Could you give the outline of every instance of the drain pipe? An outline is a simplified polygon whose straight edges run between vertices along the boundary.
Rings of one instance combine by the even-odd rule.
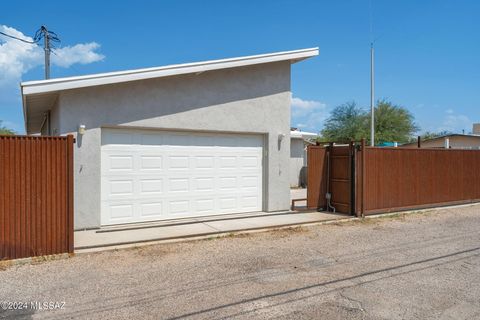
[[[335,206],[334,208],[331,204],[331,193],[326,193],[327,204],[327,208],[329,208],[333,210],[333,213],[337,212],[336,211]]]

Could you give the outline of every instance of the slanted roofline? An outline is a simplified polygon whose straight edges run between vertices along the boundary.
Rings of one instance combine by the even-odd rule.
[[[124,71],[94,74],[90,75],[60,78],[46,80],[21,82],[22,95],[26,95],[51,92],[85,87],[149,79],[192,73],[199,73],[207,71],[238,67],[281,61],[290,61],[293,63],[318,55],[319,51],[318,47],[306,49],[240,57],[191,63],[170,65],[165,66]]]
[[[94,74],[82,76],[59,78],[46,80],[22,82],[20,85],[25,123],[25,129],[27,134],[36,133],[39,129],[40,124],[44,113],[52,108],[60,92],[64,90],[92,87],[96,86],[150,79],[180,75],[187,74],[198,74],[209,71],[249,66],[282,61],[287,61],[294,63],[318,55],[319,51],[318,47],[304,49],[248,56],[183,64],[179,64],[157,67],[114,72]]]

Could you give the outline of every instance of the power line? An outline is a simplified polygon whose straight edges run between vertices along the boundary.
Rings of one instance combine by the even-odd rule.
[[[33,44],[37,44],[37,43],[39,40],[30,41],[16,37],[17,36],[10,35],[0,31],[0,34],[7,37],[21,41],[26,43]]]
[[[52,51],[53,46],[52,43],[59,43],[60,41],[59,37],[55,32],[47,30],[47,28],[42,25],[36,32],[34,38],[33,36],[33,41],[26,40],[12,35],[10,35],[0,31],[0,34],[13,39],[21,41],[25,43],[38,45],[38,42],[43,39],[44,41],[45,68],[45,79],[50,79],[50,54]]]

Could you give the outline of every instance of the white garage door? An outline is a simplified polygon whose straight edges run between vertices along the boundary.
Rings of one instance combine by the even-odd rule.
[[[101,171],[102,194],[101,223],[106,225],[199,216],[258,211],[262,211],[262,171],[263,137],[259,135],[243,135],[165,132],[102,129]]]

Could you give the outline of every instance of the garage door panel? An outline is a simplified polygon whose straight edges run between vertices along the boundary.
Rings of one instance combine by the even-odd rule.
[[[134,204],[132,203],[114,203],[116,202],[109,204],[105,207],[109,212],[110,217],[112,221],[130,221],[130,219],[134,217]]]
[[[168,181],[168,192],[173,193],[183,192],[184,193],[189,193],[190,189],[190,183],[189,178],[185,177],[186,178],[170,178]]]
[[[184,215],[188,214],[191,210],[190,209],[190,200],[185,200],[181,199],[183,200],[170,200],[169,203],[169,213],[172,215]]]
[[[120,195],[122,196],[129,195],[133,195],[134,189],[134,183],[132,179],[128,179],[130,180],[110,180],[109,183],[110,191],[109,189],[110,195],[116,196]]]
[[[153,218],[156,219],[161,219],[164,211],[163,206],[164,205],[163,201],[156,201],[152,202],[142,203],[139,204],[141,217],[149,220]]]
[[[141,194],[145,195],[150,196],[154,195],[157,196],[162,194],[164,190],[164,179],[160,178],[147,178],[145,179],[139,179],[140,190],[139,190]]]
[[[251,195],[253,196],[244,196],[240,198],[241,207],[245,209],[254,209],[258,207],[259,198],[257,196]]]
[[[179,156],[168,156],[168,169],[173,170],[187,170],[191,169],[189,164],[190,160],[188,155],[183,155]]]
[[[144,155],[143,154],[139,156],[140,158],[139,163],[140,161],[140,170],[145,171],[150,171],[148,172],[154,171],[163,170],[164,164],[163,156],[161,155],[148,154]]]
[[[262,210],[262,170],[263,140],[262,136],[220,135],[208,134],[143,132],[138,130],[120,130],[102,130],[102,225],[220,214],[258,211]]]
[[[219,191],[235,191],[238,187],[238,177],[236,176],[225,176],[219,178]]]
[[[215,178],[210,176],[205,176],[203,177],[199,177],[193,178],[193,191],[196,192],[214,192],[216,186],[215,182]]]
[[[255,156],[253,155],[251,156],[244,156],[240,157],[240,167],[246,169],[258,169],[258,168],[260,164],[259,161],[262,160],[257,157],[259,156]]]
[[[214,213],[216,212],[215,199],[211,198],[206,198],[204,199],[195,199],[194,204],[195,212],[201,214]]]
[[[231,196],[226,195],[228,196],[223,196],[219,197],[219,209],[222,210],[227,211],[227,210],[231,211],[235,210],[238,206],[238,197],[234,195],[229,195]]]
[[[237,168],[237,156],[233,155],[223,155],[219,157],[219,163],[218,168],[221,169],[230,169]]]
[[[104,200],[112,200],[133,199],[135,194],[135,183],[134,178],[130,179],[124,176],[109,178],[102,178],[102,191]]]
[[[131,171],[134,169],[133,164],[134,166],[134,161],[133,156],[125,155],[112,155],[108,157],[109,167],[109,171]]]
[[[258,176],[242,176],[241,179],[241,187],[245,189],[252,189],[256,190],[258,186]]]
[[[199,155],[193,157],[193,165],[195,169],[206,170],[214,170],[215,168],[215,159],[213,156],[209,155]]]

